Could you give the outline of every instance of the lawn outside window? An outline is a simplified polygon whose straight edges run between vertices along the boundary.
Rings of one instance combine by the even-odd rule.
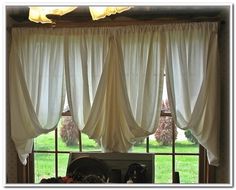
[[[150,136],[143,141],[138,143],[133,147],[132,152],[139,153],[144,153],[146,152],[155,153],[155,183],[172,183],[173,179],[174,171],[179,171],[181,183],[198,183],[199,181],[199,145],[188,141],[184,136],[184,132],[182,130],[178,130],[179,138],[173,143],[169,145],[161,145],[155,139],[154,135]],[[66,146],[62,139],[60,135],[60,131],[62,127],[59,122],[58,128],[54,131],[45,135],[42,135],[35,139],[33,155],[34,159],[34,177],[35,183],[39,183],[42,178],[56,177],[61,176],[65,176],[68,159],[70,151],[80,151],[81,146],[81,152],[100,151],[100,147],[94,140],[90,139],[87,135],[82,133],[80,136],[82,140],[79,140],[77,145]],[[61,121],[65,118],[71,116],[62,116]],[[48,164],[44,165],[45,159],[46,159]],[[183,168],[188,168],[189,166],[191,169],[186,170]],[[57,136],[57,142],[56,144],[55,138]]]

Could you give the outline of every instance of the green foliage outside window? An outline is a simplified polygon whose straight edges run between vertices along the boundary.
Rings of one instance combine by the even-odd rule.
[[[198,140],[193,136],[190,130],[187,130],[184,132],[185,136],[188,140],[189,141],[195,144],[198,144]]]
[[[78,145],[79,135],[79,131],[77,127],[73,121],[71,116],[66,116],[61,119],[61,123],[62,127],[60,129],[60,135],[63,142],[68,146],[73,146]]]

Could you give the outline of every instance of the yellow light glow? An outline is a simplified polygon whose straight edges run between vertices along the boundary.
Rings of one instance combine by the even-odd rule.
[[[97,20],[99,19],[107,17],[105,16],[110,16],[112,14],[120,13],[124,11],[128,10],[132,7],[89,7],[90,13],[92,17],[93,20]]]
[[[38,23],[52,23],[52,21],[45,16],[49,14],[59,15],[61,16],[67,13],[72,11],[78,7],[28,7],[30,8],[29,13],[29,20]],[[89,7],[90,13],[92,17],[93,20],[97,20],[103,18],[112,14],[120,13],[124,11],[128,10],[132,7]]]
[[[63,15],[67,13],[72,11],[78,7],[28,7],[30,8],[29,13],[29,20],[37,23],[41,22],[42,23],[52,23],[52,21],[45,16],[48,14],[53,14],[62,16]]]

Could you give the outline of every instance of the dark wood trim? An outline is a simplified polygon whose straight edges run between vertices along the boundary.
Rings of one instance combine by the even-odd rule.
[[[207,158],[207,151],[204,147],[200,146],[199,164],[199,183],[215,183],[216,181],[216,175],[215,177],[216,171],[216,167],[211,165],[210,166]]]
[[[47,150],[49,151],[43,150],[34,150],[34,153],[55,153],[55,151],[53,150]],[[72,151],[57,151],[57,153],[69,153]]]
[[[105,20],[103,19],[95,21],[81,21],[77,22],[73,21],[69,21],[57,20],[56,23],[49,24],[45,24],[30,22],[30,21],[18,23],[14,24],[13,27],[28,27],[53,28],[57,28],[72,27],[70,28],[77,27],[114,27],[119,26],[140,25],[155,25],[170,24],[179,23],[200,22],[222,22],[221,18],[219,17],[205,17],[187,18],[189,17],[181,18],[173,18],[168,17],[164,18],[161,18],[145,20],[132,19],[114,20]]]
[[[55,132],[55,177],[58,177],[58,130],[56,127]]]
[[[146,139],[146,152],[149,153],[149,135]]]
[[[174,120],[175,119],[171,118],[172,122],[172,183],[175,183],[176,182],[175,163],[175,125]]]
[[[20,161],[18,157],[17,158],[17,183],[25,183],[25,177],[26,179],[25,175],[26,176],[25,172],[25,168],[22,164],[21,162],[20,164]]]
[[[29,163],[28,170],[29,168],[28,172],[29,170],[29,175],[28,180],[29,178],[29,183],[34,183],[35,182],[34,179],[35,181],[34,176],[35,176],[34,167],[34,153],[32,152],[29,156]]]
[[[205,183],[215,183],[216,182],[215,171],[216,167],[208,164],[208,161],[207,163],[207,169],[206,173],[207,175],[207,182]]]
[[[199,153],[176,153],[175,151],[174,155],[178,155],[189,156],[199,156]],[[50,151],[38,150],[34,150],[34,153],[55,153],[55,151]],[[171,153],[163,153],[149,152],[150,153],[157,155],[170,155],[170,156],[174,154],[170,152]],[[57,153],[62,153],[66,154],[67,153],[71,153],[71,151],[57,151]]]
[[[82,140],[81,131],[79,129],[79,151],[82,152]]]
[[[17,158],[17,183],[34,183],[34,154],[32,153],[30,153],[28,158],[27,159],[27,164],[24,166],[20,161],[18,157]]]
[[[29,164],[28,160],[29,160],[27,157],[27,164],[24,166],[20,161],[18,157],[17,158],[17,182],[20,183],[29,183],[29,175],[30,177],[29,169]]]
[[[205,183],[214,183],[216,182],[215,173],[215,166],[209,165],[209,163],[207,157],[207,151],[208,150],[204,149],[204,154],[205,152],[204,160],[205,158],[204,162],[205,168],[204,166],[205,179]]]
[[[205,166],[205,152],[204,148],[200,145],[199,146],[199,183],[205,183],[205,174],[204,170]]]

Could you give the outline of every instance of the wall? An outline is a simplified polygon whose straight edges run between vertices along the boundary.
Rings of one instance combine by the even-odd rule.
[[[229,171],[231,166],[229,164],[229,157],[230,159],[229,152],[229,148],[230,144],[229,139],[230,120],[229,115],[230,111],[229,110],[229,86],[230,82],[229,65],[229,7],[228,9],[223,11],[221,16],[225,21],[225,23],[221,25],[220,29],[219,42],[221,44],[219,48],[220,58],[220,68],[221,74],[220,72],[221,84],[221,115],[220,136],[220,165],[216,170],[216,182],[219,183],[229,183],[229,179],[230,175]]]
[[[8,60],[10,51],[11,37],[11,32],[10,28],[14,22],[8,16],[7,18],[6,45],[6,78],[7,76],[6,85],[6,114],[6,146],[7,144],[6,151],[6,169],[7,183],[17,183],[17,155],[15,147],[12,140],[11,140],[10,121],[9,105],[9,101],[8,86],[9,88],[8,81],[8,65],[9,67]]]

